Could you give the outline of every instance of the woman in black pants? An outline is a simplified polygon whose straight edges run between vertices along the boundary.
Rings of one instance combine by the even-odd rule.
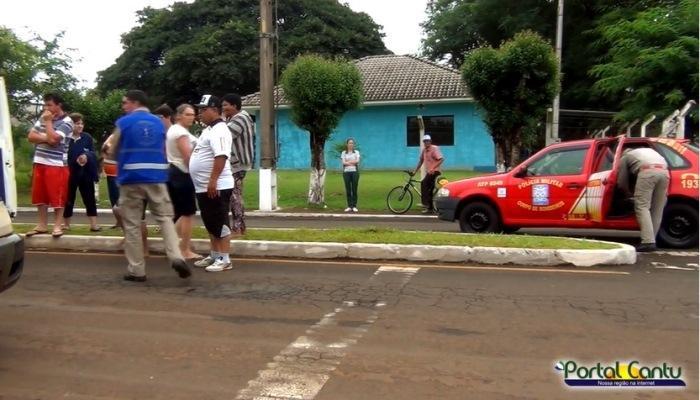
[[[78,113],[73,113],[70,116],[74,124],[73,133],[69,139],[68,162],[70,173],[68,193],[68,199],[64,209],[64,230],[70,230],[70,219],[73,214],[73,210],[76,198],[76,191],[79,190],[90,222],[90,230],[94,232],[102,230],[97,223],[97,213],[94,184],[98,181],[98,173],[97,162],[94,150],[94,144],[91,135],[83,131],[84,125],[84,119],[82,115]]]
[[[343,177],[346,191],[347,205],[345,212],[358,212],[357,204],[358,198],[358,193],[359,173],[358,168],[360,161],[360,155],[359,151],[355,149],[355,142],[353,138],[348,138],[346,141],[346,149],[341,154],[341,160],[343,168]]]

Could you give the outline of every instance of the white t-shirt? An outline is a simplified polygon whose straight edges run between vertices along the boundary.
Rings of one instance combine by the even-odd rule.
[[[166,150],[168,162],[176,166],[177,168],[186,173],[189,171],[189,166],[184,163],[183,157],[178,147],[177,143],[179,139],[184,136],[188,137],[188,141],[193,149],[197,142],[197,138],[193,135],[185,128],[178,124],[173,124],[168,130],[166,136]]]
[[[355,150],[351,154],[346,151],[341,152],[341,159],[342,163],[349,162],[358,162],[359,164],[360,159],[360,155],[359,151]],[[353,172],[357,171],[357,164],[353,165],[343,165],[343,172]]]
[[[228,159],[231,151],[232,139],[229,129],[222,120],[218,120],[213,124],[204,129],[198,140],[191,156],[189,166],[190,174],[194,184],[196,193],[202,193],[207,192],[207,187],[213,168],[215,157],[220,156],[224,156]],[[217,182],[217,190],[222,190],[231,189],[235,186],[231,170],[230,164],[227,160]]]

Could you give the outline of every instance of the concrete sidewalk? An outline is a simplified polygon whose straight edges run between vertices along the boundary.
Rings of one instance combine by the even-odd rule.
[[[312,259],[391,260],[446,263],[471,263],[497,265],[557,266],[564,265],[583,267],[602,265],[624,265],[635,264],[637,259],[635,250],[631,245],[617,244],[618,248],[607,250],[568,250],[449,246],[353,243],[260,241],[248,240],[232,240],[231,252],[237,256],[276,257]],[[24,240],[26,248],[34,250],[51,250],[101,252],[122,252],[122,237],[65,235],[57,239],[47,235],[37,235]],[[204,255],[209,252],[209,240],[197,239],[193,241],[193,250]],[[162,238],[148,238],[149,249],[160,254],[164,251]]]

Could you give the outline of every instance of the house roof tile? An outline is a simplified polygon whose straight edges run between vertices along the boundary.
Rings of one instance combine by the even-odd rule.
[[[471,99],[471,95],[463,81],[458,70],[425,59],[410,55],[380,55],[361,58],[353,61],[362,75],[364,90],[364,103],[379,102],[462,99],[467,98]],[[243,106],[256,107],[260,106],[260,93],[256,92],[242,98]],[[275,100],[277,104],[284,105],[289,104],[281,87],[275,86]]]

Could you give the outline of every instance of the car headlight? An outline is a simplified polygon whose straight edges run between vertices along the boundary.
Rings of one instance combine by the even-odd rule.
[[[445,188],[440,188],[437,193],[437,196],[440,197],[447,197],[451,194],[450,193],[449,189]]]

